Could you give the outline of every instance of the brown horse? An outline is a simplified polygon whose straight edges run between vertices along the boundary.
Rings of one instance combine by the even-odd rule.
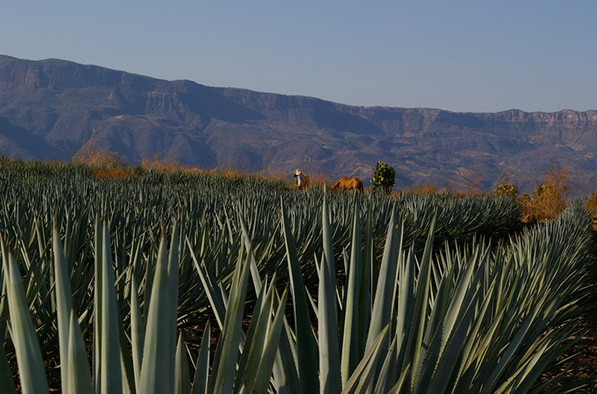
[[[337,181],[330,189],[331,192],[339,188],[343,190],[355,190],[363,192],[364,188],[362,180],[356,177],[343,177]]]

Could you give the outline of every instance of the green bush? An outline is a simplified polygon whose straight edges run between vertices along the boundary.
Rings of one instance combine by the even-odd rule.
[[[512,184],[508,183],[500,183],[500,184],[496,186],[495,190],[493,191],[494,195],[500,196],[507,195],[515,196],[518,195],[518,191],[517,187]]]
[[[371,178],[371,183],[374,189],[382,189],[388,192],[390,191],[394,185],[395,181],[395,169],[382,161],[378,161],[376,166],[374,169],[374,175],[372,179]]]

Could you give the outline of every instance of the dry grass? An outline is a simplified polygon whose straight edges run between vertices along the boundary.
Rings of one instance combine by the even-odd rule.
[[[286,184],[291,188],[296,188],[296,181],[292,180],[289,181],[286,175],[284,174],[274,174],[271,173],[267,174],[258,174],[257,176],[260,178],[265,180],[269,182],[281,182]],[[308,187],[311,187],[310,183]]]
[[[401,191],[406,194],[412,194],[416,195],[425,194],[434,194],[438,193],[438,188],[436,185],[430,184],[425,184],[423,185],[413,185],[402,189]]]
[[[146,158],[142,159],[141,167],[146,170],[152,170],[162,172],[187,171],[189,168],[181,164],[177,160],[170,158],[166,158],[155,155],[152,159]]]
[[[87,164],[91,166],[116,166],[123,165],[124,163],[121,153],[112,152],[102,148],[90,145],[86,145],[73,157],[72,161],[81,164]]]
[[[216,169],[210,169],[212,170],[208,170],[202,171],[202,173],[211,176],[222,176],[234,181],[237,180],[251,176],[248,174],[244,174],[238,171],[229,169],[222,170]]]
[[[463,192],[456,190],[450,190],[446,192],[448,195],[454,198],[460,198],[477,197],[484,196],[486,197],[491,195],[488,193],[483,192],[476,189],[469,189]]]
[[[412,185],[401,189],[399,193],[418,195],[437,194],[448,195],[454,198],[461,198],[477,196],[487,196],[488,194],[484,192],[477,188],[468,188],[464,191],[456,190],[451,190],[444,188],[438,188],[438,186],[433,184],[425,184],[421,185]]]
[[[113,179],[133,178],[138,176],[138,174],[126,170],[121,168],[101,168],[96,170],[91,173],[91,177],[98,179],[108,179],[115,180]]]
[[[307,187],[314,188],[323,188],[324,186],[328,187],[332,185],[332,183],[326,175],[322,174],[310,174],[309,177],[309,186]],[[293,182],[293,186],[297,186],[295,182]]]

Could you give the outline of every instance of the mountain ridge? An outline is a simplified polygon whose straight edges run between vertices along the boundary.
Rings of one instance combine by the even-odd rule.
[[[68,160],[83,150],[96,147],[120,153],[127,162],[136,163],[145,158],[159,157],[175,159],[182,164],[204,168],[222,167],[248,171],[271,172],[288,176],[296,167],[313,174],[325,174],[331,179],[344,175],[358,176],[368,181],[377,160],[389,163],[397,170],[397,187],[429,183],[451,188],[488,188],[500,181],[516,182],[522,190],[533,188],[550,166],[570,168],[570,182],[578,191],[587,192],[597,185],[597,176],[592,174],[597,166],[597,111],[526,112],[515,109],[493,113],[473,112],[455,112],[429,108],[372,107],[352,106],[311,97],[268,93],[236,88],[211,87],[187,80],[168,81],[93,65],[85,65],[58,59],[31,61],[0,55],[0,154],[9,157]]]

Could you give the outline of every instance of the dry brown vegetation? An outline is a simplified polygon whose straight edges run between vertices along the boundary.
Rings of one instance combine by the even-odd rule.
[[[317,187],[321,188],[325,186],[326,185],[330,186],[332,182],[323,174],[309,174],[309,187]]]
[[[144,158],[141,163],[141,167],[146,170],[152,170],[166,172],[181,171],[185,171],[189,170],[189,167],[181,165],[177,160],[171,158],[167,158],[156,156],[152,158]]]
[[[225,177],[232,180],[239,180],[245,178],[258,178],[273,182],[284,182],[290,185],[295,183],[289,179],[284,172],[273,173],[272,171],[257,173],[242,172],[225,166],[219,168],[207,170],[189,167],[179,163],[176,159],[166,158],[155,155],[151,158],[146,158],[142,160],[140,167],[141,171],[174,172],[178,171],[190,174],[199,174],[211,176],[218,176]],[[121,154],[92,146],[85,146],[73,157],[72,161],[79,164],[85,164],[95,168],[91,172],[91,176],[95,178],[108,179],[116,179],[130,177],[136,177],[139,175],[138,171],[133,171],[125,165]],[[325,176],[315,175],[312,179],[312,186],[317,186],[325,183]]]
[[[560,169],[550,168],[547,172],[544,181],[535,191],[532,196],[525,194],[517,199],[519,203],[523,217],[530,221],[536,220],[540,221],[551,220],[558,216],[565,209],[570,188],[567,182],[568,168]]]
[[[120,153],[108,151],[106,149],[91,145],[86,145],[73,157],[72,161],[76,163],[85,164],[92,166],[112,166],[123,165],[124,163],[122,156]]]
[[[422,185],[415,185],[404,188],[401,191],[407,194],[434,194],[438,192],[438,188],[436,185],[430,184],[426,184]]]
[[[91,177],[98,179],[116,179],[129,178],[133,178],[138,176],[138,174],[121,168],[101,168],[97,170],[91,172]]]

